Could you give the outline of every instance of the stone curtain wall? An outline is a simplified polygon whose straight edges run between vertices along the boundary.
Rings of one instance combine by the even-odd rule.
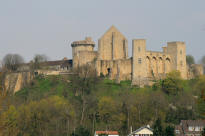
[[[147,76],[149,78],[154,78],[152,77],[159,79],[164,78],[166,74],[172,71],[171,64],[171,56],[165,53],[161,52],[159,52],[147,51],[146,54]]]

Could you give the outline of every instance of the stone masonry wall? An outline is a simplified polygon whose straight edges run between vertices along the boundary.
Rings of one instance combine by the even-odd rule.
[[[14,92],[14,93],[18,91],[31,82],[31,81],[34,77],[34,75],[30,72],[21,72],[17,73],[10,73],[6,74],[5,81],[4,79],[4,84],[6,91],[13,92]]]

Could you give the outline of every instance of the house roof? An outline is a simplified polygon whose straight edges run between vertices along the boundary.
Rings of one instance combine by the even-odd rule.
[[[146,128],[147,129],[153,132],[153,131],[150,127],[146,126],[142,126],[144,127],[141,127],[138,129],[129,134],[128,136],[130,136]]]
[[[185,134],[199,134],[202,132],[198,131],[189,131],[188,127],[191,126],[192,127],[201,126],[205,126],[205,120],[183,120],[181,121],[182,127],[182,128]]]
[[[199,134],[202,132],[200,131],[191,131],[190,132],[189,127],[205,127],[205,120],[181,120],[181,121],[180,125],[176,126],[175,130],[179,130],[181,132],[179,133],[188,134]]]
[[[101,134],[114,135],[119,135],[118,131],[97,131],[94,133],[98,135]]]
[[[181,123],[183,124],[187,124],[189,126],[205,126],[205,120],[182,120]]]
[[[42,62],[41,64],[44,66],[57,66],[55,65],[67,66],[72,65],[72,60],[59,60],[55,61],[50,61]]]

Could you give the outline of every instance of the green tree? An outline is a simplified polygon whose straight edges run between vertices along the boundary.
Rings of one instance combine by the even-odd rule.
[[[89,100],[87,96],[91,93],[91,90],[95,88],[95,85],[98,81],[98,77],[97,77],[95,69],[92,67],[88,65],[80,67],[79,67],[73,70],[74,74],[75,73],[72,77],[71,75],[71,86],[72,90],[74,93],[77,98],[78,96],[79,102],[80,100],[81,111],[80,124],[83,125],[85,118],[85,113],[87,109],[87,104]]]
[[[1,123],[0,127],[2,131],[1,130],[0,135],[2,134],[4,136],[17,136],[19,132],[18,125],[18,112],[14,106],[10,106],[8,110],[2,114],[1,113],[0,120],[0,125]]]
[[[204,126],[202,133],[201,132],[202,136],[205,136],[205,128]]]
[[[204,74],[205,72],[205,56],[203,56],[200,61],[201,65],[202,64],[204,68]]]
[[[167,78],[163,80],[162,79],[161,85],[162,91],[169,95],[177,95],[181,90],[182,92],[183,87],[182,89],[182,80],[180,74],[180,72],[178,71],[173,71],[169,73],[168,72]]]
[[[36,54],[33,59],[31,63],[31,66],[34,70],[37,69],[43,68],[41,66],[43,65],[41,64],[47,61],[48,61],[48,57],[46,55],[42,54]]]
[[[91,136],[90,132],[85,128],[82,126],[80,126],[77,128],[76,129],[71,135],[72,136]]]
[[[159,117],[155,122],[153,128],[154,129],[153,132],[153,136],[163,136],[163,129],[161,124],[161,120]]]
[[[31,136],[44,135],[54,135],[58,136],[63,135],[69,135],[70,133],[70,129],[73,129],[72,125],[73,119],[75,115],[74,111],[71,105],[68,101],[63,98],[57,96],[53,96],[39,101],[32,101],[27,104],[22,105],[16,109],[14,106],[10,106],[9,110],[3,113],[2,114],[0,118],[0,126],[4,127],[2,134],[2,135],[7,136],[23,136],[27,135]]]
[[[106,128],[103,129],[109,129],[109,125],[110,125],[115,122],[118,118],[116,117],[120,114],[117,114],[117,108],[116,108],[117,106],[115,102],[112,97],[105,96],[101,98],[100,99],[98,105],[99,112],[101,120],[105,123]]]
[[[175,136],[174,127],[170,126],[167,126],[165,129],[165,131],[164,136]]]
[[[195,64],[195,61],[193,56],[191,55],[187,55],[186,57],[186,61],[189,66],[192,66],[190,65]]]

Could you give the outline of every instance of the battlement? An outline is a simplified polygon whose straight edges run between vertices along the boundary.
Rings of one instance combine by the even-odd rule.
[[[181,41],[171,41],[173,42],[168,42],[168,46],[170,44],[174,45],[172,44],[185,44],[185,42]]]
[[[95,46],[95,42],[91,40],[93,39],[90,37],[86,37],[85,40],[75,41],[71,44],[72,47],[81,46],[93,46],[94,47]]]
[[[133,41],[146,41],[146,39],[133,39]]]

